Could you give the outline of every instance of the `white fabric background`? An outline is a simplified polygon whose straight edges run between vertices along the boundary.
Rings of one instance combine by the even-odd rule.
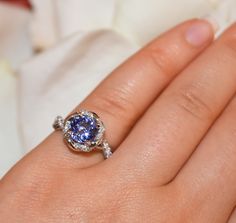
[[[205,16],[211,14],[218,22],[222,30],[236,19],[236,0],[179,0],[177,4],[170,0],[69,0],[31,0],[35,10],[32,13],[0,3],[0,126],[0,176],[4,174],[17,160],[41,141],[51,130],[51,123],[57,114],[65,115],[77,104],[108,74],[123,61],[157,35],[174,25],[188,18]],[[40,51],[39,55],[35,55],[35,51]]]

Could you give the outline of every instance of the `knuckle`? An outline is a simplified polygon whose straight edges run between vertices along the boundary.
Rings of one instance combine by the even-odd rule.
[[[126,120],[135,116],[135,110],[136,112],[134,101],[133,103],[129,96],[127,96],[131,93],[122,88],[115,88],[111,90],[110,89],[102,92],[99,95],[94,101],[93,106],[95,106],[95,109],[99,111],[99,113],[107,114],[108,115],[115,119],[122,120]]]
[[[177,95],[176,103],[180,108],[192,116],[198,119],[199,120],[204,121],[211,120],[213,116],[213,111],[210,105],[203,99],[205,98],[204,95],[200,94],[201,91],[196,87],[195,86],[192,86],[181,89],[180,91]]]
[[[147,47],[143,52],[145,56],[145,58],[147,58],[156,70],[161,73],[167,75],[171,75],[174,71],[176,68],[176,63],[173,59],[173,54],[171,50],[168,51],[160,47],[159,48],[155,48]]]

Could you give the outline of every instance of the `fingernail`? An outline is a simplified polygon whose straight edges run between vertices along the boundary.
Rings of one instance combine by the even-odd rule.
[[[186,32],[186,40],[192,45],[198,47],[205,45],[213,36],[213,34],[215,31],[216,24],[211,20],[205,18],[201,20],[199,20],[197,21],[192,24],[193,25],[189,27]],[[209,25],[210,23],[210,27]]]
[[[206,21],[212,26],[214,33],[216,33],[219,29],[219,25],[215,18],[214,17],[210,15],[207,15],[201,18]]]

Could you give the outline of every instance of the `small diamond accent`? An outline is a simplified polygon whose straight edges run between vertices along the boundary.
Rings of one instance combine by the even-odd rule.
[[[56,129],[63,129],[64,127],[64,121],[62,117],[61,116],[57,116],[53,124],[53,128]]]

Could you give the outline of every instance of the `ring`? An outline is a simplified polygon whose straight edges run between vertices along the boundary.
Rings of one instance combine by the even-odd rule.
[[[103,123],[99,117],[96,113],[84,110],[75,113],[69,116],[64,120],[61,116],[57,116],[53,124],[53,128],[56,130],[60,130],[63,132],[64,140],[69,148],[74,151],[89,152],[93,151],[94,149],[98,149],[102,150],[105,159],[111,157],[112,151],[105,137],[105,128]]]

